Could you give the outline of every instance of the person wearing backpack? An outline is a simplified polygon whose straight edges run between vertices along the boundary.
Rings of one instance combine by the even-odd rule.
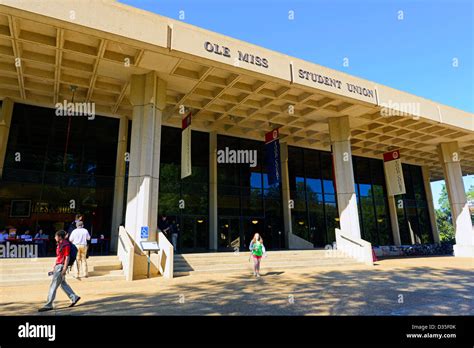
[[[259,234],[260,233],[255,233],[255,234],[252,240],[251,240],[249,248],[254,262],[254,273],[253,273],[258,279],[260,276],[260,265],[262,256],[266,256],[266,252],[265,248],[263,244],[263,240]]]
[[[52,271],[47,274],[53,276],[48,295],[47,303],[41,308],[37,310],[40,312],[45,312],[53,309],[53,305],[58,287],[61,287],[71,301],[70,307],[74,307],[80,299],[66,282],[66,276],[67,268],[73,264],[75,259],[75,255],[72,255],[71,249],[76,248],[71,246],[72,244],[66,240],[66,233],[64,230],[56,231],[55,238],[57,243],[55,264]]]
[[[76,224],[77,227],[69,234],[69,242],[73,244],[77,249],[77,256],[76,263],[77,269],[76,278],[80,278],[80,269],[83,268],[84,277],[87,278],[88,276],[87,253],[87,247],[88,249],[87,242],[92,238],[86,228],[85,230],[83,221],[78,221]]]

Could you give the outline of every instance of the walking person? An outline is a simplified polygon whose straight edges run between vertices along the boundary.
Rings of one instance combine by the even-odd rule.
[[[44,307],[37,310],[40,312],[48,311],[53,309],[53,303],[55,299],[57,288],[61,287],[71,301],[70,307],[74,306],[80,299],[66,282],[66,274],[71,254],[71,247],[69,242],[65,239],[66,233],[64,230],[56,231],[55,238],[57,243],[55,264],[52,271],[48,273],[48,274],[53,276],[49,291],[47,302]]]
[[[158,227],[161,232],[169,239],[170,235],[170,224],[168,220],[166,215],[163,215],[161,219],[158,223]]]
[[[251,252],[251,256],[253,260],[254,264],[254,276],[258,278],[260,277],[260,265],[262,256],[266,256],[266,251],[263,242],[263,240],[259,234],[260,233],[255,233],[255,234],[250,244],[249,248]]]
[[[179,225],[177,224],[175,220],[173,220],[170,226],[172,243],[175,252],[177,249],[177,245],[179,229]]]
[[[68,228],[67,233],[67,237],[70,235],[73,230],[77,228],[77,225],[79,221],[83,222],[84,224],[84,216],[81,214],[76,214],[75,217],[75,221],[71,222]]]
[[[88,249],[87,242],[92,238],[86,228],[85,230],[83,221],[78,221],[76,224],[77,227],[70,233],[69,238],[69,242],[73,243],[76,246],[77,250],[76,266],[77,268],[76,278],[80,278],[80,269],[82,268],[85,279],[88,277],[87,252],[87,247]]]

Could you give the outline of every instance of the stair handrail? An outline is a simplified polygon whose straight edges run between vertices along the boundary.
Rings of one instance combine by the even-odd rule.
[[[131,237],[125,229],[124,226],[119,226],[119,242],[117,248],[117,254],[122,264],[124,274],[127,281],[133,281],[133,274],[134,256],[135,252],[134,248],[134,244]]]
[[[335,229],[336,239],[336,248],[351,257],[355,258],[355,259],[368,265],[373,265],[373,260],[372,247],[371,243],[360,238],[355,237],[337,228]]]

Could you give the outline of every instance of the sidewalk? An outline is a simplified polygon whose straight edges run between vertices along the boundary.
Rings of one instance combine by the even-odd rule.
[[[58,290],[56,310],[39,315],[474,315],[474,259],[447,257],[427,257],[384,260],[380,261],[372,268],[363,265],[332,268],[302,269],[266,272],[264,262],[262,268],[262,278],[256,279],[247,273],[221,274],[208,274],[180,277],[169,280],[157,278],[128,282],[122,280],[76,283],[72,287],[82,299],[76,308],[65,308],[69,303],[62,290]],[[38,315],[37,310],[46,300],[49,282],[42,282],[34,285],[0,287],[0,315]]]

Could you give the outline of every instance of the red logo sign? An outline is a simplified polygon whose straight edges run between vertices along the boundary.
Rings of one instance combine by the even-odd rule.
[[[399,150],[395,150],[383,154],[384,163],[385,162],[386,162],[398,159],[400,158],[400,154]]]
[[[278,129],[275,129],[265,134],[265,143],[269,143],[279,138],[279,133]]]
[[[191,125],[191,121],[192,115],[190,112],[186,117],[182,119],[182,130],[183,130],[190,126]]]

